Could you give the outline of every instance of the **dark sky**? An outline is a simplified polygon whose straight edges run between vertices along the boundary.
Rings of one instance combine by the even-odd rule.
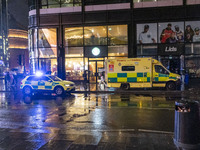
[[[22,29],[26,29],[27,31],[28,27],[28,14],[29,12],[28,3],[27,1],[29,0],[8,0],[8,4],[9,20],[9,28]]]

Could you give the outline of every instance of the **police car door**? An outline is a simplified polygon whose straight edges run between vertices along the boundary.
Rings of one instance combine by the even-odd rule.
[[[38,89],[45,90],[51,90],[52,88],[52,80],[46,76],[42,76],[38,82]]]

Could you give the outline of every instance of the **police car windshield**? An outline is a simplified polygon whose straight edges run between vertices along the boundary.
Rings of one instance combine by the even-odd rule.
[[[62,81],[62,79],[61,79],[56,76],[48,76],[54,81]]]

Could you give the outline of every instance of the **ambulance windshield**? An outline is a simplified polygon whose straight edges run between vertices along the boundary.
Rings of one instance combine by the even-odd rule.
[[[169,70],[168,72],[164,67],[159,65],[155,65],[155,72],[163,74],[169,74]]]

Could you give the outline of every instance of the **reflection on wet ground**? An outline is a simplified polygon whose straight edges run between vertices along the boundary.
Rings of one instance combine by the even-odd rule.
[[[11,148],[18,149],[23,149],[23,140],[26,140],[25,144],[27,148],[34,147],[31,149],[51,149],[55,147],[62,149],[95,149],[98,147],[102,147],[102,149],[116,149],[117,146],[120,149],[147,148],[141,142],[149,144],[152,150],[157,146],[163,148],[167,145],[171,149],[175,149],[172,141],[174,121],[174,102],[178,98],[168,97],[157,97],[137,95],[119,94],[74,94],[63,97],[59,97],[47,95],[23,96],[20,92],[16,93],[0,93],[0,133],[7,132],[7,137],[0,138],[0,148],[7,149]],[[13,140],[14,146],[5,146],[9,140]],[[21,139],[17,142],[12,138],[10,138],[12,134]],[[159,140],[160,139],[165,140],[158,144],[155,140]],[[155,144],[151,144],[153,141]]]
[[[119,94],[79,94],[69,95],[65,97],[59,97],[48,95],[24,96],[19,93],[0,93],[0,108],[7,108],[8,110],[12,110],[16,109],[20,112],[24,112],[25,116],[32,119],[41,120],[38,118],[42,118],[42,122],[46,125],[46,123],[55,124],[55,126],[60,123],[61,124],[69,123],[73,124],[88,123],[98,125],[96,126],[102,125],[102,128],[107,127],[113,127],[113,121],[118,121],[115,126],[118,128],[133,128],[131,121],[135,122],[132,118],[136,117],[140,123],[143,119],[144,124],[145,117],[149,117],[147,119],[158,119],[163,118],[161,114],[165,115],[169,117],[171,113],[171,121],[168,122],[173,122],[174,105],[174,101],[179,99],[170,97],[157,97],[137,95]],[[22,122],[28,122],[31,120],[24,120],[18,119]],[[128,124],[130,119],[130,125]],[[147,120],[151,122],[153,120]],[[119,120],[125,121],[123,122]],[[155,115],[158,117],[156,118]],[[169,130],[172,131],[172,129]]]

